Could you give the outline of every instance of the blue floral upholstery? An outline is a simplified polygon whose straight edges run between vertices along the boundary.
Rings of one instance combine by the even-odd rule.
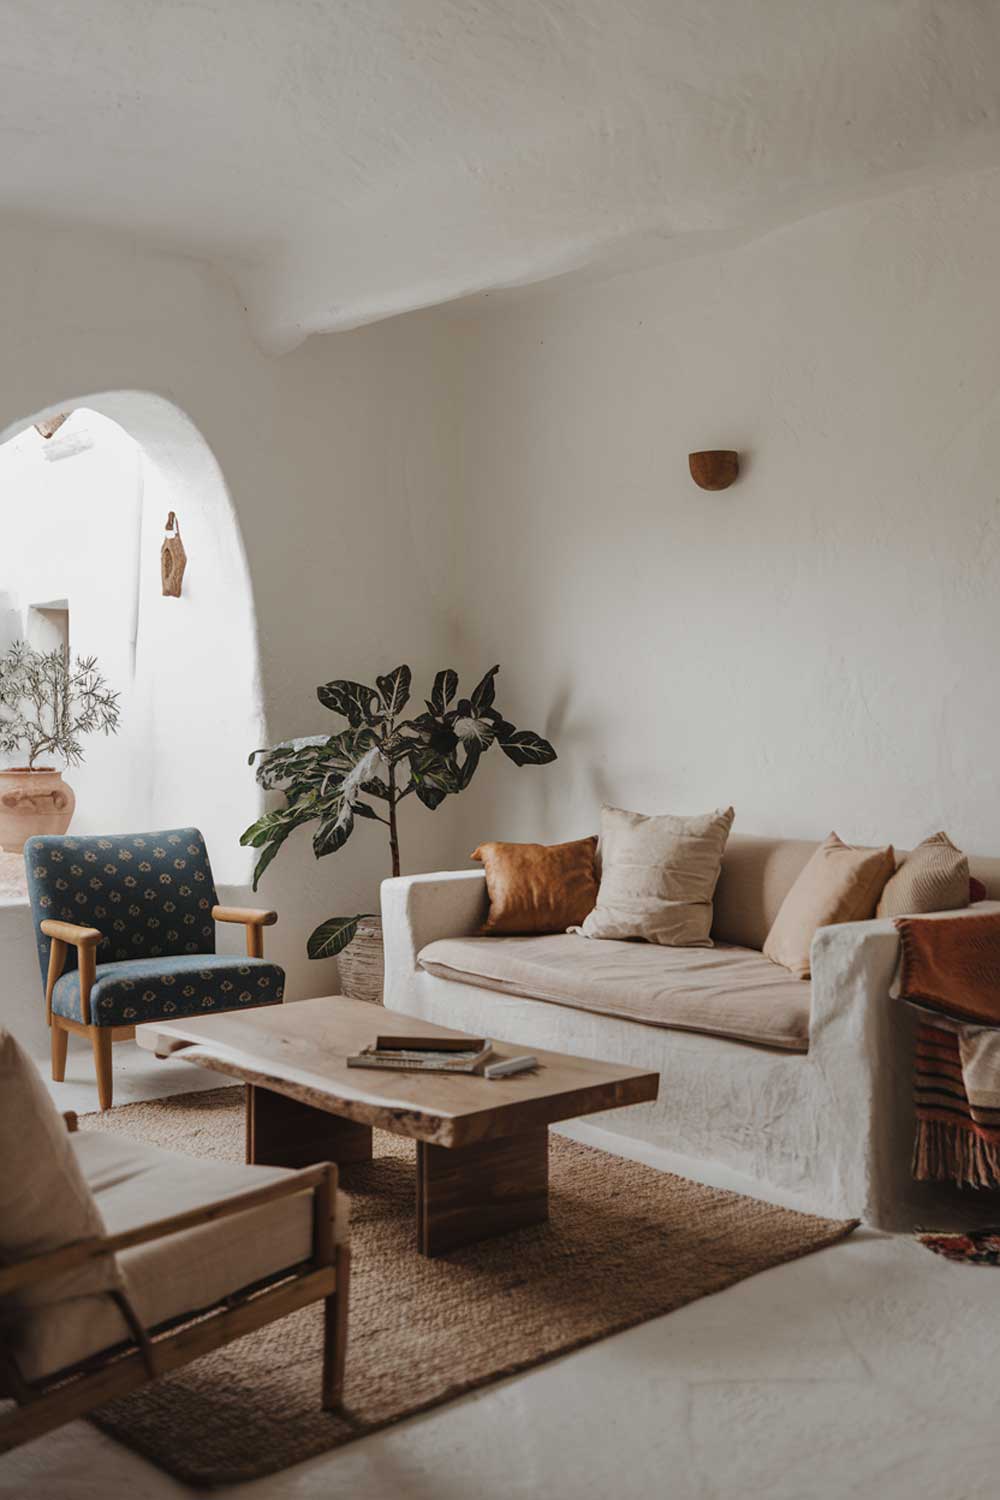
[[[96,982],[91,992],[91,1024],[130,1025],[149,1020],[274,1003],[283,999],[284,975],[280,967],[264,960],[215,955],[215,923],[210,912],[218,900],[204,839],[197,829],[187,828],[135,835],[31,837],[25,844],[25,862],[43,984],[47,981],[50,941],[39,929],[42,919],[52,918],[98,929],[103,935],[97,950]],[[53,1010],[64,1017],[81,1020],[76,948],[69,947],[64,972],[54,988]]]
[[[146,1021],[276,1003],[283,998],[284,974],[280,967],[265,960],[213,954],[190,954],[96,965],[96,981],[91,990],[91,1023],[102,1025],[137,1025]],[[81,1021],[78,970],[74,970],[60,977],[53,990],[53,1012]]]

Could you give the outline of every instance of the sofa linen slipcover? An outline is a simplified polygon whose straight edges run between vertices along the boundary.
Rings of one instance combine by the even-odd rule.
[[[548,998],[539,999],[504,981],[503,992],[464,969],[462,980],[430,967],[445,953],[467,964],[468,947],[438,949],[441,942],[479,942],[487,901],[482,872],[458,871],[392,879],[382,883],[386,1007],[434,1022],[515,1043],[660,1070],[661,1085],[657,1101],[573,1124],[572,1134],[685,1174],[824,1215],[854,1217],[884,1228],[910,1228],[916,1223],[970,1222],[978,1212],[968,1193],[914,1182],[909,1171],[914,1129],[912,1093],[913,1017],[888,999],[899,952],[899,936],[889,919],[820,928],[813,941],[811,986],[773,965],[776,980],[804,985],[796,994],[809,997],[806,1051],[687,1029],[664,1020],[653,1025],[618,1005],[613,1014],[571,1001],[572,980],[564,973],[558,1000],[550,977]],[[715,897],[712,936],[716,944],[760,951],[784,897],[816,848],[816,842],[730,836]],[[678,950],[678,968],[661,970],[664,1016],[671,1008],[677,1018],[691,1003],[699,965],[713,950]],[[970,872],[993,894],[1000,892],[1000,860],[970,858]],[[720,983],[719,1012],[739,1006],[738,990],[722,995]],[[992,900],[969,908],[970,913],[1000,909]],[[612,945],[593,940],[595,951]]]

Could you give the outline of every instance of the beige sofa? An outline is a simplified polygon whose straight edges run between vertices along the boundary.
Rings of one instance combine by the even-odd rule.
[[[910,1178],[912,1018],[887,996],[898,957],[898,937],[890,920],[821,928],[812,948],[812,981],[800,981],[765,958],[760,950],[783,898],[815,848],[814,842],[732,836],[716,893],[712,949],[677,949],[564,935],[489,939],[478,935],[487,904],[482,871],[450,872],[389,880],[382,885],[387,1008],[506,1040],[660,1070],[659,1100],[574,1126],[579,1137],[706,1181],[720,1182],[811,1211],[856,1217],[885,1228],[954,1218],[955,1192],[916,1184]],[[972,874],[1000,896],[1000,860],[971,860]]]

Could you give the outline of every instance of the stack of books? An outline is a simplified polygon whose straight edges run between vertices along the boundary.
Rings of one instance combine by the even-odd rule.
[[[482,1072],[493,1051],[490,1039],[467,1037],[431,1037],[379,1035],[373,1045],[364,1048],[359,1054],[347,1056],[348,1066],[365,1068],[411,1070],[466,1074],[477,1074]]]
[[[434,1037],[379,1035],[375,1042],[358,1053],[347,1057],[348,1067],[484,1075],[488,1078],[501,1078],[536,1069],[539,1064],[534,1056],[527,1055],[489,1061],[494,1055],[490,1039],[458,1036]]]

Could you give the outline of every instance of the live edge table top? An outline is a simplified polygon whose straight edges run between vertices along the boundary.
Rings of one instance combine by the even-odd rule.
[[[427,1036],[458,1036],[462,1033],[365,1002],[334,996],[211,1016],[145,1023],[136,1028],[136,1041],[148,1051],[172,1055],[364,1125],[374,1126],[421,1141],[451,1148],[517,1135],[566,1119],[656,1099],[660,1074],[502,1042],[494,1044],[498,1060],[532,1052],[539,1064],[536,1071],[494,1080],[475,1075],[349,1069],[346,1059],[385,1033]]]

